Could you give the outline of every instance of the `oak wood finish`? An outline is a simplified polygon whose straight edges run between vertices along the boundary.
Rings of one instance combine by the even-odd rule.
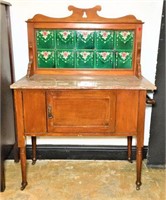
[[[27,76],[11,86],[12,90],[14,88],[16,119],[18,140],[18,144],[20,148],[21,166],[22,172],[22,190],[26,187],[27,183],[26,172],[26,136],[31,136],[33,149],[32,157],[33,165],[36,161],[36,136],[105,136],[127,137],[128,145],[128,159],[131,163],[132,145],[132,137],[135,136],[137,140],[136,168],[137,172],[136,189],[139,190],[141,185],[142,151],[144,140],[144,123],[146,95],[146,90],[156,90],[155,86],[141,76],[141,67],[140,63],[141,47],[142,23],[133,16],[128,16],[115,19],[111,19],[100,17],[97,13],[101,8],[97,6],[91,9],[79,9],[71,6],[68,8],[74,12],[71,16],[63,18],[52,18],[41,15],[37,15],[27,21],[28,25],[29,60]],[[131,70],[125,69],[98,70],[58,69],[41,69],[37,68],[36,59],[36,49],[35,28],[46,29],[71,29],[75,30],[79,29],[94,30],[135,30],[133,61],[133,66]]]
[[[45,96],[45,91],[39,90],[35,90],[35,92],[32,90],[25,90],[27,91],[23,91],[23,99],[24,117],[24,124],[25,132],[35,133],[38,132],[46,132],[46,122],[45,115],[46,117],[45,103],[46,105]],[[33,112],[33,117],[32,115]],[[45,117],[40,117],[43,116]]]
[[[120,132],[121,133],[125,132],[130,133],[136,133],[137,131],[137,119],[139,96],[138,98],[139,92],[140,91],[135,91],[127,90],[129,91],[123,90],[119,90],[117,96],[117,102],[116,115],[117,119],[116,126],[116,132]]]
[[[104,91],[100,90],[96,91],[88,90],[75,90],[65,91],[59,90],[61,91],[51,91],[47,93],[47,107],[51,106],[53,118],[48,118],[48,132],[56,132],[67,133],[65,132],[79,133],[79,134],[87,132],[89,133],[93,132],[94,135],[99,132],[103,132],[107,133],[114,132],[115,124],[115,110],[116,96],[115,91]]]

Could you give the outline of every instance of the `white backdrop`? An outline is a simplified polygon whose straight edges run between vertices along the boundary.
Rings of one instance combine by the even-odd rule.
[[[163,0],[86,0],[82,1],[78,0],[8,0],[12,5],[10,8],[11,14],[12,36],[13,42],[14,56],[15,72],[16,80],[20,79],[21,77],[25,76],[27,70],[28,58],[27,26],[25,21],[30,18],[31,18],[36,14],[43,14],[52,17],[63,17],[68,16],[72,13],[68,9],[68,5],[73,5],[77,7],[84,8],[88,8],[93,7],[97,5],[101,5],[102,9],[98,14],[104,17],[114,18],[119,17],[130,14],[134,15],[145,23],[143,27],[142,47],[141,62],[142,68],[142,72],[143,76],[153,83],[155,82],[155,77],[157,60],[159,36],[162,11]],[[39,144],[69,144],[102,145],[126,145],[126,138],[118,139],[113,137],[109,137],[105,139],[101,137],[99,138],[48,138],[39,138],[37,142]],[[149,138],[149,134],[151,115],[151,107],[146,108],[145,129],[145,140],[144,144],[148,145]],[[30,143],[29,139],[26,143]]]

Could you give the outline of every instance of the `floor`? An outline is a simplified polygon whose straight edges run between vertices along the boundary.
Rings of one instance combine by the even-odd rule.
[[[164,200],[166,195],[165,191],[166,171],[163,169],[152,169],[146,167],[146,161],[143,162],[142,180],[143,184],[138,192],[135,188],[135,162],[132,164],[126,161],[99,161],[55,160],[38,160],[36,164],[32,166],[30,160],[27,161],[27,166],[28,184],[24,191],[20,190],[21,175],[20,170],[20,163],[15,163],[11,160],[5,161],[6,175],[6,191],[0,194],[0,199],[3,200],[145,200]]]

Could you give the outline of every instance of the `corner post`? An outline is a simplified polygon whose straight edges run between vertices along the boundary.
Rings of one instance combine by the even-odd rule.
[[[22,91],[18,89],[15,89],[14,92],[15,109],[16,121],[16,129],[18,141],[18,146],[20,149],[20,153],[21,167],[22,177],[21,190],[22,190],[26,187],[27,183],[26,172],[26,145],[25,141],[26,139],[24,134],[24,130],[23,113],[23,106]]]
[[[144,126],[145,110],[146,95],[146,91],[140,91],[139,94],[139,101],[138,110],[139,108],[138,117],[138,122],[137,139],[137,145],[136,162],[137,174],[136,185],[136,189],[139,190],[140,190],[140,186],[142,185],[141,179],[142,165],[142,154],[144,139]]]

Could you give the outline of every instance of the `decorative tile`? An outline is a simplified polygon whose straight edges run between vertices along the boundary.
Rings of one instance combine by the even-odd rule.
[[[54,68],[55,66],[55,56],[54,51],[42,50],[41,50],[37,52],[37,56],[38,66],[40,68]]]
[[[104,69],[119,68],[125,68],[132,69],[132,55],[134,40],[134,31],[130,30],[116,30],[118,31],[110,30],[97,30],[93,31],[87,30],[62,30],[38,29],[36,32],[37,56],[37,63],[39,68],[94,68],[100,68]]]
[[[55,45],[55,38],[54,31],[52,30],[37,30],[36,32],[36,36],[37,48],[42,49],[54,49]]]
[[[126,52],[122,51],[119,51],[115,53],[115,68],[123,68],[121,69],[126,68],[131,69],[132,67],[132,53],[130,52],[124,51]]]
[[[97,51],[96,54],[96,63],[95,68],[113,68],[114,58],[114,53],[110,51]]]
[[[76,48],[81,49],[94,49],[94,31],[82,30],[84,31],[76,31],[76,36],[77,34],[76,39]]]
[[[93,68],[94,66],[94,52],[92,51],[79,51],[78,53],[77,51],[76,58],[76,67],[79,68]]]
[[[57,39],[56,48],[59,49],[74,49],[75,47],[75,31],[67,30],[57,30],[56,33],[56,41]]]
[[[96,31],[96,48],[99,49],[113,49],[114,47],[114,33],[113,31],[109,31],[103,30],[105,31]]]
[[[133,49],[133,42],[134,32],[132,31],[125,30],[127,31],[116,31],[116,35],[115,46],[116,49],[131,50]]]
[[[63,50],[59,51],[61,50],[57,51],[57,68],[75,68],[75,53],[73,51],[65,50]]]

